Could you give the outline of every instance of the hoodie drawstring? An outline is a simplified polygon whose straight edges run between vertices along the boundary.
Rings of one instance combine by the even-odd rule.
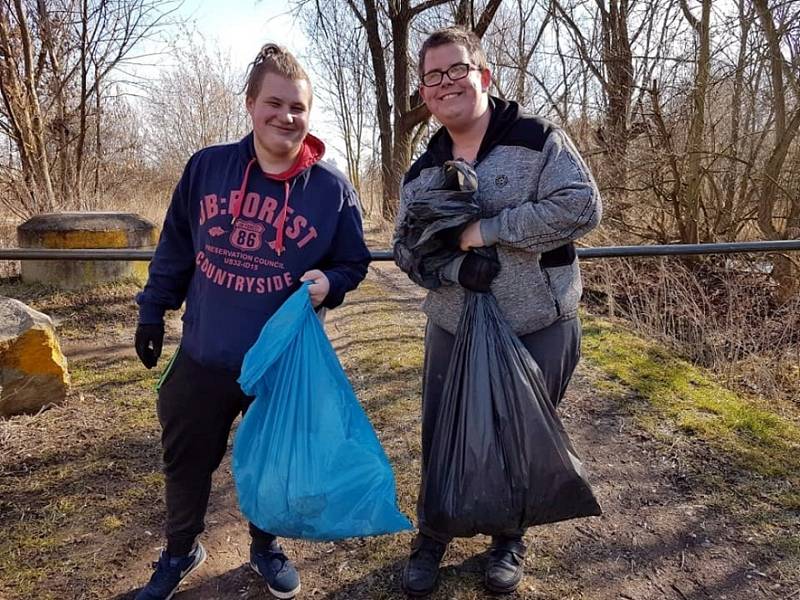
[[[232,200],[230,210],[232,216],[231,223],[233,225],[240,215],[242,205],[251,167],[258,161],[254,156],[247,164],[238,196],[235,200]]]
[[[279,257],[284,249],[283,241],[285,224],[288,210],[289,198],[291,189],[288,180],[284,180],[284,187],[285,197],[282,209],[275,223],[277,230],[274,246],[274,249]]]
[[[284,231],[288,210],[289,199],[291,188],[288,180],[284,180],[284,201],[282,209],[274,223],[277,231],[275,240],[272,245],[278,256],[280,256],[284,250]],[[240,215],[251,167],[257,162],[257,158],[252,158],[247,164],[239,191],[238,197],[231,202],[230,212],[232,216],[231,221],[232,226]]]

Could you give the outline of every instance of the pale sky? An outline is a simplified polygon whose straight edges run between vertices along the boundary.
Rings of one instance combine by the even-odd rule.
[[[233,62],[245,66],[251,61],[264,43],[271,41],[284,46],[297,56],[305,50],[305,38],[300,27],[296,26],[293,18],[288,12],[288,3],[284,0],[262,0],[257,2],[253,0],[186,0],[179,11],[180,15],[190,20],[207,39],[216,39],[221,49],[230,51]]]

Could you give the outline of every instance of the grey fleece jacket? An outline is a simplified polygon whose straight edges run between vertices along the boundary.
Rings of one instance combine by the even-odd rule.
[[[478,196],[484,213],[479,226],[486,245],[496,245],[502,270],[492,284],[492,290],[504,314],[517,336],[537,331],[559,320],[575,316],[582,291],[579,267],[572,242],[597,226],[601,217],[602,207],[598,189],[586,165],[564,131],[546,120],[521,114],[518,104],[490,97],[491,119],[474,166],[478,177]],[[402,222],[407,202],[440,184],[442,164],[452,158],[452,139],[443,127],[432,138],[427,149],[405,174],[397,223]],[[429,291],[422,307],[430,320],[452,334],[456,331],[464,300],[464,289],[456,283],[463,256],[443,268],[440,274],[442,286]]]

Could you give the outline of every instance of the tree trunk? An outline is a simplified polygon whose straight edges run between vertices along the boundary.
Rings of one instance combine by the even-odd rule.
[[[54,210],[55,200],[45,142],[43,119],[37,93],[37,86],[34,73],[33,48],[30,30],[21,0],[14,0],[14,6],[19,28],[18,33],[22,48],[23,72],[17,88],[20,93],[17,98],[19,102],[17,123],[22,134],[20,142],[27,145],[32,172],[33,194],[36,199],[35,204],[37,212],[50,212]],[[19,75],[16,69],[6,69],[6,74],[16,79]],[[5,60],[13,60],[13,57],[6,56]],[[3,46],[10,47],[6,39]],[[15,82],[9,80],[8,84],[14,86]]]
[[[699,46],[694,87],[692,97],[693,110],[687,144],[686,187],[684,202],[687,218],[686,239],[682,240],[684,243],[695,244],[699,242],[699,227],[702,199],[702,180],[701,167],[704,148],[703,139],[705,127],[706,99],[710,70],[710,24],[711,0],[703,0],[701,17],[699,20],[692,15],[685,0],[681,0],[681,6],[688,21],[697,34]]]
[[[784,193],[780,183],[784,165],[790,148],[800,128],[800,100],[792,110],[787,110],[785,88],[786,84],[798,88],[798,81],[792,71],[783,68],[784,59],[781,50],[781,40],[766,0],[754,0],[754,5],[765,34],[769,55],[775,121],[774,144],[767,161],[761,186],[758,210],[758,225],[764,235],[769,239],[779,239],[797,236],[800,232],[800,199],[796,197],[782,197]],[[785,300],[800,290],[800,267],[787,256],[775,256],[773,277],[780,287],[779,297]],[[776,207],[780,205],[778,200],[784,200],[788,205],[788,218],[776,226],[775,217]],[[784,83],[784,76],[789,80]]]
[[[736,185],[741,168],[738,159],[741,153],[740,144],[740,130],[742,115],[742,92],[744,84],[745,69],[747,62],[748,40],[752,21],[749,14],[745,12],[744,0],[738,0],[738,9],[740,25],[740,44],[733,84],[733,90],[730,106],[731,111],[729,153],[731,158],[723,178],[723,204],[719,208],[715,230],[716,237],[721,237],[726,241],[735,241],[737,236],[736,224],[734,218],[736,211]],[[749,181],[743,180],[740,185],[749,186]]]
[[[365,29],[375,78],[376,107],[381,155],[381,177],[384,193],[384,201],[380,212],[385,215],[386,196],[389,190],[395,190],[392,194],[397,194],[398,184],[392,182],[393,145],[387,74],[383,45],[380,35],[377,8],[374,0],[364,0],[365,13],[363,16],[352,0],[348,0],[349,5]]]
[[[100,175],[103,158],[103,150],[101,130],[102,118],[102,111],[100,89],[100,80],[98,72],[97,65],[95,65],[95,110],[96,114],[95,123],[95,155],[93,195],[96,200],[100,190]]]
[[[375,0],[364,0],[364,14],[360,11],[354,0],[346,0],[349,6],[365,29],[375,80],[376,108],[380,141],[382,194],[381,213],[384,218],[393,219],[398,208],[400,186],[404,172],[409,167],[412,155],[414,134],[418,125],[430,116],[428,110],[418,99],[418,94],[412,93],[411,86],[408,46],[411,22],[419,14],[449,0],[427,0],[412,7],[409,0],[397,0],[387,4],[392,38],[393,80],[392,107],[389,103],[389,91],[384,46],[380,36],[377,7]],[[489,0],[478,19],[466,9],[471,3],[464,1],[459,5],[464,21],[475,24],[473,30],[480,37],[485,33],[502,0]]]
[[[604,121],[605,125],[605,145],[607,150],[606,179],[603,186],[611,189],[625,185],[627,178],[627,158],[629,138],[628,123],[633,83],[633,61],[628,32],[628,11],[627,0],[611,0],[608,13],[601,8],[603,36],[603,54],[606,67],[607,82],[604,87],[607,95],[608,107]]]
[[[80,27],[81,42],[80,51],[80,85],[79,108],[79,122],[78,137],[75,152],[75,171],[74,190],[80,199],[82,206],[84,206],[83,175],[84,152],[87,129],[87,110],[88,64],[88,44],[87,40],[88,28],[88,0],[82,0],[80,16],[81,20]]]

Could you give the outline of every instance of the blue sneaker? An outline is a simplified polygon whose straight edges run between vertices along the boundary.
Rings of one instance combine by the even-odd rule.
[[[207,559],[207,554],[203,546],[199,542],[188,556],[172,557],[163,549],[157,562],[153,564],[155,570],[147,585],[135,596],[135,600],[169,600],[173,597],[184,578],[197,569]]]
[[[264,579],[270,592],[276,597],[283,600],[294,598],[301,588],[299,576],[293,564],[284,553],[277,541],[273,540],[267,549],[256,550],[251,547],[250,562],[250,567]]]

